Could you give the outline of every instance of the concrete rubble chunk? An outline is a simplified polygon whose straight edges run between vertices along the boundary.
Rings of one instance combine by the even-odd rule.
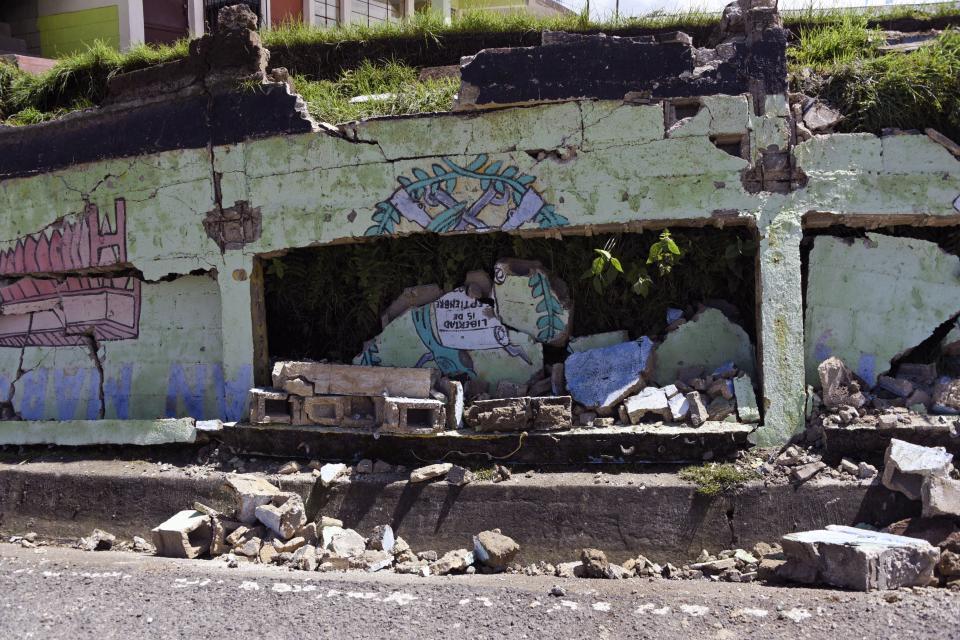
[[[396,539],[391,525],[378,525],[373,530],[370,537],[369,548],[373,550],[384,551],[392,554],[396,543]]]
[[[921,494],[923,509],[921,514],[925,517],[948,516],[960,517],[960,481],[944,476],[934,475],[926,478],[922,485]]]
[[[304,571],[313,571],[317,570],[319,563],[319,559],[316,546],[307,544],[297,549],[293,554],[290,564],[293,568]]]
[[[901,398],[907,398],[914,392],[914,384],[907,380],[885,375],[880,375],[877,381],[877,387]]]
[[[434,433],[443,430],[446,425],[446,400],[407,398],[387,396],[383,400],[381,432],[410,433]]]
[[[458,430],[464,428],[465,393],[462,382],[447,380],[445,387],[445,392],[447,397],[446,416],[446,425],[449,430]]]
[[[479,563],[495,569],[501,570],[506,568],[518,553],[520,549],[519,545],[511,538],[502,534],[499,530],[483,531],[474,537],[474,557]]]
[[[791,480],[797,483],[803,483],[809,481],[823,470],[827,465],[821,461],[814,461],[805,464],[794,466],[791,470],[790,474]]]
[[[457,573],[462,572],[474,564],[474,553],[465,549],[456,549],[448,552],[438,559],[429,565],[430,573],[434,575],[446,575],[453,572]]]
[[[938,380],[934,386],[932,400],[934,413],[950,415],[960,414],[960,379],[954,379],[943,377]]]
[[[211,538],[210,517],[194,510],[184,510],[152,529],[152,541],[157,551],[156,555],[191,559],[196,558],[206,553],[209,548]]]
[[[677,421],[677,422],[685,420],[689,414],[690,410],[690,404],[686,396],[683,394],[678,393],[678,394],[671,396],[668,401],[672,420]]]
[[[445,476],[454,466],[452,463],[438,463],[414,469],[410,474],[409,481],[412,483],[424,482]]]
[[[320,469],[320,481],[323,486],[329,486],[341,476],[345,474],[347,470],[347,465],[343,463],[326,463]]]
[[[755,353],[749,337],[742,327],[732,322],[718,309],[706,308],[680,327],[670,333],[656,349],[656,361],[652,378],[661,384],[669,384],[679,379],[680,370],[689,366],[701,366],[710,371],[728,362],[733,362],[737,368],[749,376],[755,377]]]
[[[252,475],[238,475],[229,477],[224,485],[231,491],[234,496],[237,512],[237,518],[241,523],[249,525],[257,521],[255,511],[258,506],[270,503],[275,496],[281,493],[281,490],[263,478]]]
[[[736,401],[737,414],[740,422],[751,424],[760,422],[760,414],[758,405],[752,382],[749,376],[745,375],[741,375],[733,378],[734,394]]]
[[[566,283],[550,273],[539,262],[512,258],[497,260],[494,270],[494,295],[496,302],[497,315],[506,326],[525,333],[541,343],[556,346],[563,346],[568,341],[573,307]]]
[[[581,572],[583,577],[590,578],[607,578],[610,565],[604,552],[600,550],[592,548],[585,548],[581,550]]]
[[[382,550],[369,550],[364,552],[359,559],[361,567],[367,572],[372,573],[386,569],[393,565],[394,559],[393,555]]]
[[[291,539],[300,527],[306,524],[305,507],[301,497],[296,494],[288,496],[280,505],[270,504],[258,506],[255,512],[257,519],[275,535],[283,540]]]
[[[609,415],[617,404],[643,385],[643,376],[649,372],[653,358],[653,342],[645,336],[637,340],[571,354],[563,364],[567,387],[574,399],[586,407]]]
[[[474,481],[475,477],[474,473],[468,469],[458,465],[454,465],[446,475],[446,481],[450,484],[456,486],[464,486]]]
[[[868,232],[865,238],[848,239],[818,235],[810,252],[804,330],[807,384],[814,384],[817,377],[817,365],[829,357],[835,356],[845,362],[870,386],[876,384],[877,376],[890,370],[891,364],[930,337],[939,326],[956,316],[960,308],[960,258],[944,251],[935,242]]]
[[[821,397],[823,404],[829,408],[835,408],[843,406],[862,407],[866,402],[866,398],[861,392],[860,385],[852,372],[840,358],[830,357],[820,363],[817,370],[821,386]]]
[[[324,547],[337,556],[344,558],[348,558],[362,555],[366,549],[366,539],[357,532],[351,529],[342,529],[332,532],[327,542],[327,527],[324,530]]]
[[[779,568],[778,574],[788,579],[809,584],[822,582],[833,586],[863,591],[895,589],[912,586],[928,586],[935,583],[934,571],[940,556],[940,550],[923,540],[843,526],[830,525],[824,530],[809,531],[784,535],[781,541],[787,562]]]
[[[922,496],[922,486],[925,479],[932,476],[946,477],[951,467],[952,457],[943,447],[926,447],[892,438],[885,454],[882,484],[888,489],[901,492],[912,500],[920,500]]]
[[[505,398],[489,400],[478,400],[471,404],[465,412],[465,420],[467,425],[480,432],[510,432],[530,430],[545,431],[568,428],[572,420],[572,400],[570,396],[544,396],[538,397]]]
[[[709,418],[709,414],[703,400],[703,396],[697,391],[693,391],[685,395],[688,404],[690,421],[694,427],[702,426]]]
[[[652,413],[663,419],[670,419],[671,415],[669,401],[666,394],[662,389],[655,387],[646,387],[636,395],[627,398],[624,403],[627,413],[632,424],[638,424],[648,413]]]
[[[88,551],[103,551],[111,549],[116,540],[116,536],[99,528],[93,530],[89,536],[80,538],[79,543],[79,548]]]
[[[803,114],[803,123],[812,133],[818,133],[831,132],[834,127],[841,122],[844,118],[843,114],[837,110],[818,100],[812,100],[805,108]]]
[[[722,397],[719,397],[712,400],[706,407],[709,420],[721,421],[734,414],[736,409],[734,403]]]

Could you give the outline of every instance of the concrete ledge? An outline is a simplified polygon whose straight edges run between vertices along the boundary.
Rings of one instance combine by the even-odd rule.
[[[227,444],[241,451],[270,456],[305,456],[304,451],[314,452],[326,459],[358,460],[363,458],[380,459],[396,464],[415,464],[442,459],[449,462],[498,460],[524,464],[565,464],[651,462],[663,463],[698,462],[706,457],[714,459],[726,457],[748,446],[747,437],[755,426],[735,423],[709,422],[698,428],[687,426],[638,425],[603,428],[584,428],[555,432],[503,433],[478,433],[471,431],[449,431],[430,435],[379,433],[361,429],[338,427],[274,425],[240,425],[225,428],[217,437]]]
[[[194,443],[198,437],[195,420],[191,418],[175,419],[143,420],[82,420],[60,421],[0,421],[0,445],[24,445],[51,444],[65,446],[111,445],[152,445],[182,443]]]
[[[919,513],[919,505],[876,484],[815,481],[799,487],[753,484],[734,495],[708,498],[670,472],[608,474],[598,484],[593,473],[519,474],[504,483],[477,482],[458,488],[444,482],[410,484],[395,474],[357,476],[327,488],[314,487],[313,478],[306,474],[270,478],[283,489],[296,491],[307,498],[309,516],[330,515],[367,535],[375,525],[388,523],[416,549],[446,550],[468,546],[474,533],[497,526],[521,544],[523,560],[574,560],[582,546],[602,548],[619,561],[639,552],[659,561],[687,561],[705,548],[711,551],[775,540],[785,533],[838,524],[870,523],[879,527]],[[59,537],[86,535],[96,526],[125,538],[140,535],[196,500],[226,509],[230,498],[220,489],[226,474],[215,472],[201,478],[189,478],[179,468],[160,473],[155,463],[106,461],[0,464],[0,528],[6,533],[36,532]]]
[[[914,420],[911,424],[898,426],[894,428],[881,428],[865,425],[853,425],[845,427],[824,427],[824,459],[833,464],[837,464],[842,457],[850,457],[856,460],[865,460],[876,464],[882,462],[884,453],[891,439],[895,438],[923,446],[942,446],[960,459],[960,430],[953,426],[954,417],[945,416],[949,420],[945,423],[941,423],[935,419]]]

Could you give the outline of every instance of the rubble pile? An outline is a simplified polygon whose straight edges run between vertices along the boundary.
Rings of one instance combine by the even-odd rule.
[[[960,416],[960,379],[939,375],[936,363],[900,363],[894,375],[878,375],[876,384],[872,386],[848,367],[840,358],[830,357],[818,365],[820,394],[808,391],[808,412],[814,427],[842,427],[854,424],[875,426],[881,429],[893,429],[914,424],[920,416],[933,415],[932,419],[956,424],[956,416]]]
[[[409,288],[383,313],[383,332],[367,343],[351,365],[304,361],[280,361],[273,366],[272,387],[250,390],[250,421],[255,424],[321,425],[420,434],[469,429],[479,432],[549,431],[579,427],[609,427],[654,423],[687,424],[697,428],[710,421],[758,423],[761,418],[753,381],[756,376],[754,348],[746,331],[731,319],[737,310],[723,301],[711,301],[716,306],[668,310],[665,333],[656,340],[645,335],[631,341],[625,330],[584,336],[570,336],[574,308],[565,284],[533,260],[501,259],[496,262],[493,278],[481,271],[468,272],[461,287],[445,292],[435,284]],[[544,363],[544,348],[562,347],[563,361]]]

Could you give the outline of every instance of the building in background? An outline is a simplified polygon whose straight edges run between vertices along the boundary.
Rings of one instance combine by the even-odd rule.
[[[273,26],[289,22],[303,22],[320,27],[330,27],[342,24],[358,24],[369,25],[400,20],[416,11],[437,11],[449,16],[458,12],[474,9],[502,12],[528,11],[536,15],[554,15],[571,12],[557,0],[7,0],[0,5],[0,52],[47,58],[54,58],[81,51],[98,39],[123,50],[140,43],[169,43],[185,37],[197,37],[209,28],[222,6],[240,3],[247,4],[259,17],[262,25]]]

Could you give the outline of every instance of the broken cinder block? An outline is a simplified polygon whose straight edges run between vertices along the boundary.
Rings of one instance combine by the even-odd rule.
[[[464,414],[466,423],[478,432],[516,432],[528,430],[544,431],[569,428],[572,422],[572,400],[570,396],[507,398],[477,401],[470,405]]]
[[[407,398],[397,397],[387,397],[382,400],[381,430],[390,432],[411,433],[433,433],[444,430],[446,422],[446,408],[444,402],[432,399]]]
[[[912,500],[920,500],[922,496],[922,485],[927,478],[934,476],[947,477],[951,467],[952,456],[942,447],[925,447],[893,438],[890,442],[885,454],[882,484],[888,489],[901,492]]]
[[[934,570],[939,560],[940,550],[924,540],[843,526],[829,525],[826,529],[794,533],[783,536],[781,542],[787,562],[778,569],[778,575],[798,582],[809,583],[823,582],[833,586],[863,591],[896,589],[911,586],[927,586],[935,583]]]
[[[312,384],[316,395],[362,396],[381,397],[385,395],[414,398],[429,398],[434,378],[437,374],[437,370],[428,368],[410,368],[332,364],[300,361],[282,361],[275,364],[272,375],[274,386],[281,389],[288,380],[299,378]]]
[[[192,510],[185,510],[179,512],[152,530],[152,540],[158,555],[162,556],[192,559],[196,558],[208,551],[211,539],[210,517],[200,512]]]
[[[233,495],[237,506],[237,518],[241,523],[249,525],[257,521],[255,513],[258,506],[270,503],[276,495],[281,494],[281,490],[263,478],[246,474],[228,477],[225,486]]]
[[[292,419],[288,406],[288,393],[280,389],[264,388],[250,388],[250,423],[255,424],[290,424]]]

